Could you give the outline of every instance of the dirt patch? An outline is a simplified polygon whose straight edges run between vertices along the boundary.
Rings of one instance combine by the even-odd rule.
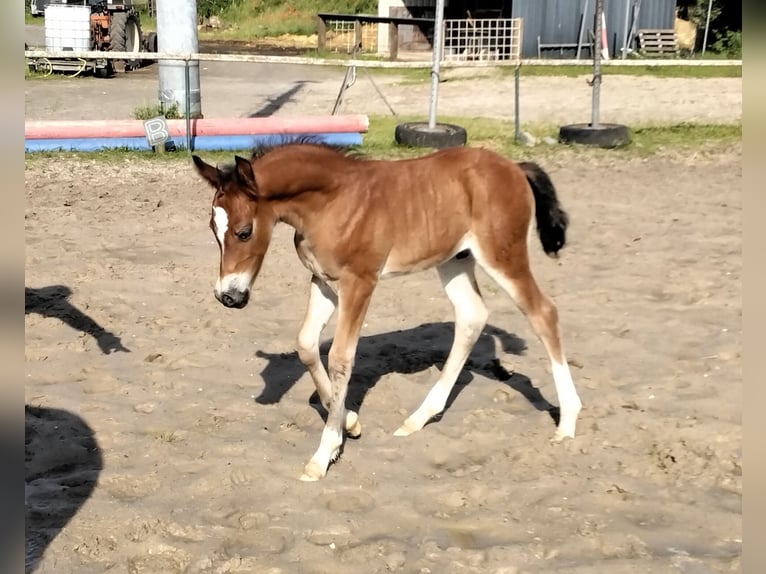
[[[226,310],[211,295],[219,258],[208,224],[210,194],[184,161],[156,163],[128,159],[112,165],[85,160],[28,161],[26,170],[27,404],[27,561],[41,573],[409,572],[472,573],[593,572],[593,564],[608,560],[610,572],[738,572],[741,552],[741,147],[627,160],[621,155],[556,153],[541,159],[572,218],[571,243],[556,262],[533,244],[533,265],[542,288],[557,301],[576,383],[585,404],[576,440],[550,445],[554,424],[546,405],[556,399],[544,351],[510,301],[483,275],[479,278],[492,316],[460,380],[457,398],[441,420],[404,439],[391,435],[436,379],[452,338],[451,309],[432,271],[381,283],[365,323],[352,389],[361,400],[362,438],[348,442],[340,461],[322,482],[307,484],[296,480],[317,445],[323,421],[309,402],[314,388],[292,349],[307,297],[308,274],[294,255],[290,230],[280,227],[246,311]]]

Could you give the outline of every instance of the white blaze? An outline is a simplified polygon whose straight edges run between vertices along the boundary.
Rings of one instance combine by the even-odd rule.
[[[214,222],[216,230],[216,235],[223,252],[224,239],[228,226],[228,216],[225,210],[220,207],[213,207],[214,215]]]
[[[235,291],[242,292],[249,289],[252,276],[250,273],[234,273],[218,278],[215,287],[215,291],[219,294],[230,291]],[[215,233],[221,247],[221,256],[223,259],[224,243],[225,235],[228,229],[228,216],[225,210],[221,207],[213,207],[213,217],[215,228]]]
[[[243,292],[249,289],[252,276],[250,273],[232,273],[218,279],[215,289],[219,294],[230,291]]]

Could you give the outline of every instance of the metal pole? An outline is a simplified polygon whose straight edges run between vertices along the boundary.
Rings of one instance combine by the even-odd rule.
[[[190,126],[191,118],[191,105],[190,82],[190,76],[189,61],[188,59],[184,61],[185,63],[185,109],[186,131],[186,144],[187,152],[190,156],[192,151],[191,140],[191,130]]]
[[[591,127],[598,127],[600,124],[599,114],[600,112],[600,95],[601,75],[600,64],[601,60],[602,40],[601,36],[602,28],[602,20],[601,16],[603,8],[603,0],[596,0],[594,18],[594,31],[595,35],[594,42],[594,58],[592,88],[592,114]]]
[[[708,10],[707,13],[706,22],[703,40],[702,50],[702,54],[704,54],[706,50],[707,41],[710,22],[712,9],[713,0],[709,0]]]
[[[585,21],[588,5],[588,0],[585,0],[583,6],[583,11],[578,34],[578,43],[576,55],[576,59],[579,60],[580,58],[582,46],[582,39],[584,31]]]
[[[515,117],[514,121],[515,125],[514,140],[517,144],[520,140],[520,119],[519,115],[520,89],[520,65],[516,65],[514,69],[514,105]]]
[[[197,0],[157,0],[157,30],[158,52],[183,53],[195,53],[199,52],[197,32]],[[199,69],[199,61],[184,61],[178,60],[162,60],[158,66],[159,90],[159,98],[163,108],[175,106],[179,109],[184,107],[185,98],[184,91],[191,91],[190,112],[194,118],[202,117]],[[185,89],[187,69],[189,76],[189,84]]]
[[[631,4],[631,0],[626,0],[625,12],[624,29],[623,46],[622,55],[622,59],[626,58],[628,50],[629,22],[630,8]]]
[[[432,58],[431,84],[429,114],[429,121],[428,125],[431,129],[435,128],[436,122],[436,113],[438,93],[439,73],[443,35],[443,24],[444,0],[436,0],[435,17]]]

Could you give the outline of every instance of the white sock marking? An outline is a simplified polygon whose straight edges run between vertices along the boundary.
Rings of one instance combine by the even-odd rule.
[[[564,358],[564,363],[559,363],[555,361],[551,361],[552,373],[559,402],[560,416],[559,426],[555,438],[574,437],[577,418],[581,408],[582,404],[574,385],[568,365]]]

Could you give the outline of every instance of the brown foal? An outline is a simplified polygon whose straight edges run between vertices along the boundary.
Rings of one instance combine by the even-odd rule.
[[[536,163],[515,163],[489,150],[460,147],[442,150],[416,159],[389,161],[364,159],[324,145],[301,142],[280,145],[247,159],[237,156],[233,165],[220,170],[193,156],[198,173],[215,189],[210,224],[220,246],[220,268],[214,296],[226,307],[242,308],[247,304],[250,289],[260,269],[276,223],[283,222],[295,228],[294,242],[299,258],[312,274],[308,307],[297,341],[298,355],[310,374],[328,414],[319,447],[304,469],[301,480],[317,480],[325,476],[330,463],[338,457],[344,430],[352,437],[362,433],[357,413],[345,409],[346,393],[363,321],[374,289],[380,279],[435,267],[455,313],[454,341],[440,377],[420,405],[393,434],[404,436],[419,430],[444,408],[451,390],[489,316],[475,278],[476,263],[514,299],[547,349],[560,408],[560,417],[554,440],[573,436],[581,406],[563,350],[555,304],[541,292],[530,270],[527,242],[534,216],[543,250],[554,257],[564,245],[568,220],[547,174]],[[320,334],[337,308],[339,313],[326,371],[319,357]]]

